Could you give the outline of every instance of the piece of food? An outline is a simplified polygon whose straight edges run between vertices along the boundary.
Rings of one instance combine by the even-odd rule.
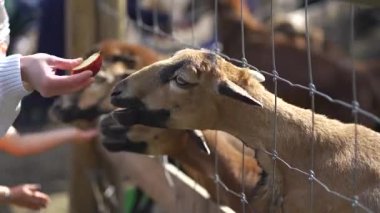
[[[86,70],[89,70],[93,72],[93,76],[95,76],[99,71],[101,67],[102,63],[102,57],[100,53],[98,52],[97,52],[93,54],[85,60],[79,65],[71,70],[72,75],[73,74],[76,74],[82,72]]]

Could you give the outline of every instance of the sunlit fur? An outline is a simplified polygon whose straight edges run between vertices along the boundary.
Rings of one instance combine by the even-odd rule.
[[[228,187],[238,192],[241,190],[241,164],[242,157],[240,152],[241,142],[235,138],[223,132],[207,131],[205,134],[210,147],[214,147],[216,140],[218,144],[218,150],[212,150],[212,156],[207,155],[200,150],[184,130],[170,130],[153,128],[141,126],[137,126],[129,128],[128,135],[132,140],[137,141],[143,140],[148,142],[148,149],[146,154],[154,155],[167,154],[171,157],[180,161],[183,165],[186,172],[208,190],[214,199],[216,198],[216,192],[215,185],[212,179],[214,174],[213,157],[217,151],[220,160],[219,165],[219,171],[222,179]],[[52,109],[53,113],[57,117],[63,116],[61,112],[65,111],[69,114],[73,114],[72,109],[83,111],[96,106],[101,111],[105,113],[115,108],[109,102],[110,91],[120,78],[131,73],[160,59],[162,56],[145,47],[137,45],[131,45],[123,42],[115,41],[107,41],[102,43],[99,48],[105,61],[101,70],[96,77],[96,81],[89,87],[79,92],[72,94],[59,97]],[[262,170],[251,151],[245,158],[245,185],[247,197],[250,205],[261,212],[266,212],[267,204],[270,200],[270,192],[267,185],[260,186],[256,191],[255,186],[260,180],[260,174]],[[221,199],[224,204],[233,207],[237,212],[241,211],[240,204],[240,199],[221,189]],[[107,61],[108,58],[117,55],[125,55],[133,57],[137,62],[134,67],[128,67],[123,63],[119,61],[115,62]],[[81,118],[72,119],[70,122],[85,128],[97,125],[96,121],[100,115],[94,113],[87,122]],[[233,144],[239,148],[233,148],[231,144]]]
[[[135,73],[117,85],[114,91],[122,92],[112,98],[118,102],[133,97],[143,102],[147,110],[170,110],[170,116],[165,124],[168,128],[191,129],[215,129],[228,132],[243,140],[248,145],[258,150],[258,159],[265,171],[271,171],[272,165],[265,151],[271,152],[273,148],[274,106],[275,100],[274,95],[269,92],[244,69],[235,66],[220,57],[214,58],[212,54],[204,51],[186,49],[176,53],[172,58],[155,63]],[[380,142],[380,134],[360,125],[357,126],[357,164],[354,157],[355,125],[342,123],[319,114],[315,114],[314,133],[312,133],[312,112],[287,103],[277,98],[277,149],[279,156],[291,165],[304,171],[309,172],[311,164],[311,142],[314,141],[314,166],[313,170],[317,178],[327,185],[330,189],[349,197],[358,195],[360,202],[376,212],[380,211]],[[307,176],[288,168],[282,163],[277,161],[278,175],[282,175],[284,195],[283,208],[285,212],[309,212],[310,182]],[[328,192],[318,184],[314,182],[314,204],[313,208],[315,212],[349,212],[354,211],[350,203]],[[231,81],[238,85],[263,104],[263,108],[249,105],[219,94],[217,88],[224,81]],[[172,64],[182,61],[188,61],[186,65],[178,69],[170,82],[164,83],[159,80],[160,71]],[[194,87],[180,91],[171,89],[177,75],[183,76],[198,84]],[[356,187],[353,189],[353,177],[356,173]]]
[[[188,131],[172,129],[164,129],[148,127],[140,125],[135,125],[128,128],[126,136],[129,143],[146,143],[147,147],[142,154],[153,155],[167,155],[173,159],[177,160],[187,173],[208,191],[215,202],[217,201],[217,192],[214,180],[216,172],[215,165],[215,157],[218,156],[218,173],[221,180],[229,189],[239,193],[244,185],[247,202],[246,206],[247,212],[269,212],[269,208],[271,199],[271,189],[268,182],[267,173],[262,170],[254,157],[255,155],[254,151],[246,147],[244,162],[244,183],[242,181],[242,145],[241,141],[226,133],[219,131],[205,130],[203,133],[206,142],[212,153],[208,154],[198,146]],[[242,212],[241,199],[227,191],[220,185],[219,197],[221,205],[227,205],[237,212]]]

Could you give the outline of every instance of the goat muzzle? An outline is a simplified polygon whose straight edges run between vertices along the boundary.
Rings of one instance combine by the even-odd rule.
[[[147,144],[144,142],[128,142],[128,140],[121,140],[106,138],[104,138],[100,140],[102,140],[102,144],[108,151],[115,152],[125,151],[130,152],[142,154],[145,154],[147,149]]]
[[[112,112],[112,117],[122,125],[125,126],[131,126],[137,124],[139,124],[154,127],[165,128],[167,120],[170,118],[170,111],[168,110],[163,109],[157,110],[148,110],[144,108],[127,108],[120,110],[116,110]]]
[[[112,118],[111,114],[101,116],[99,125],[101,129],[101,140],[103,145],[107,150],[112,152],[125,151],[137,153],[145,153],[147,149],[147,145],[146,142],[134,142],[130,141],[127,135],[129,128],[122,126],[116,121]]]

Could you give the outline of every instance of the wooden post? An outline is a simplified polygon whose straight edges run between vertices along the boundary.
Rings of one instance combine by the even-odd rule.
[[[116,212],[122,212],[122,204],[121,202],[122,190],[120,178],[118,173],[109,160],[108,155],[99,145],[97,140],[92,143],[80,144],[73,145],[70,182],[70,213]],[[123,39],[125,28],[125,0],[106,0],[102,1],[92,0],[67,0],[65,5],[66,13],[66,49],[67,57],[81,57],[94,47],[96,43],[107,38],[114,38]],[[101,211],[98,207],[103,208],[101,203],[99,203],[99,193],[97,187],[93,184],[100,184],[96,173],[100,173],[100,179],[107,179],[110,183],[116,187],[116,192],[119,203],[118,208],[105,209]],[[101,201],[108,205],[107,201]],[[103,10],[105,8],[110,10]],[[84,127],[80,125],[77,127]]]
[[[68,57],[75,57],[82,56],[98,42],[102,40],[111,38],[118,39],[123,39],[125,35],[126,25],[126,0],[104,0],[100,1],[94,0],[66,0],[66,52]]]
[[[96,30],[96,9],[95,5],[94,0],[67,0],[65,8],[66,10],[65,16],[66,22],[65,28],[66,34],[66,52],[68,57],[77,57],[81,56],[89,50],[98,40]]]
[[[111,161],[108,154],[101,146],[97,140],[86,144],[75,144],[73,148],[72,156],[70,180],[69,192],[70,196],[69,198],[70,202],[70,212],[75,213],[109,212],[111,213],[122,212],[122,182],[118,170]],[[116,196],[112,197],[116,200],[115,206],[109,199],[104,199],[103,194],[105,190],[105,185],[107,185],[110,184],[116,189]]]
[[[99,25],[98,23],[98,35],[102,40],[107,39],[113,38],[122,40],[125,36],[126,28],[126,0],[104,0],[102,1],[98,1],[97,8]]]

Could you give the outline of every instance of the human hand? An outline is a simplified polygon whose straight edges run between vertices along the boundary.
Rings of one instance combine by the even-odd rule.
[[[35,210],[38,210],[42,208],[45,208],[50,200],[48,196],[48,195],[45,194],[39,191],[40,187],[39,185],[35,184],[25,184],[16,186],[10,188],[10,195],[9,199],[10,203],[18,206],[27,208]]]
[[[77,91],[87,86],[93,82],[92,73],[91,71],[85,71],[74,75],[66,76],[58,76],[54,74],[54,69],[62,69],[71,70],[82,62],[82,59],[66,59],[42,53],[32,55],[24,56],[20,58],[22,80],[30,85],[34,89],[38,91],[43,97],[48,97],[65,94]]]

